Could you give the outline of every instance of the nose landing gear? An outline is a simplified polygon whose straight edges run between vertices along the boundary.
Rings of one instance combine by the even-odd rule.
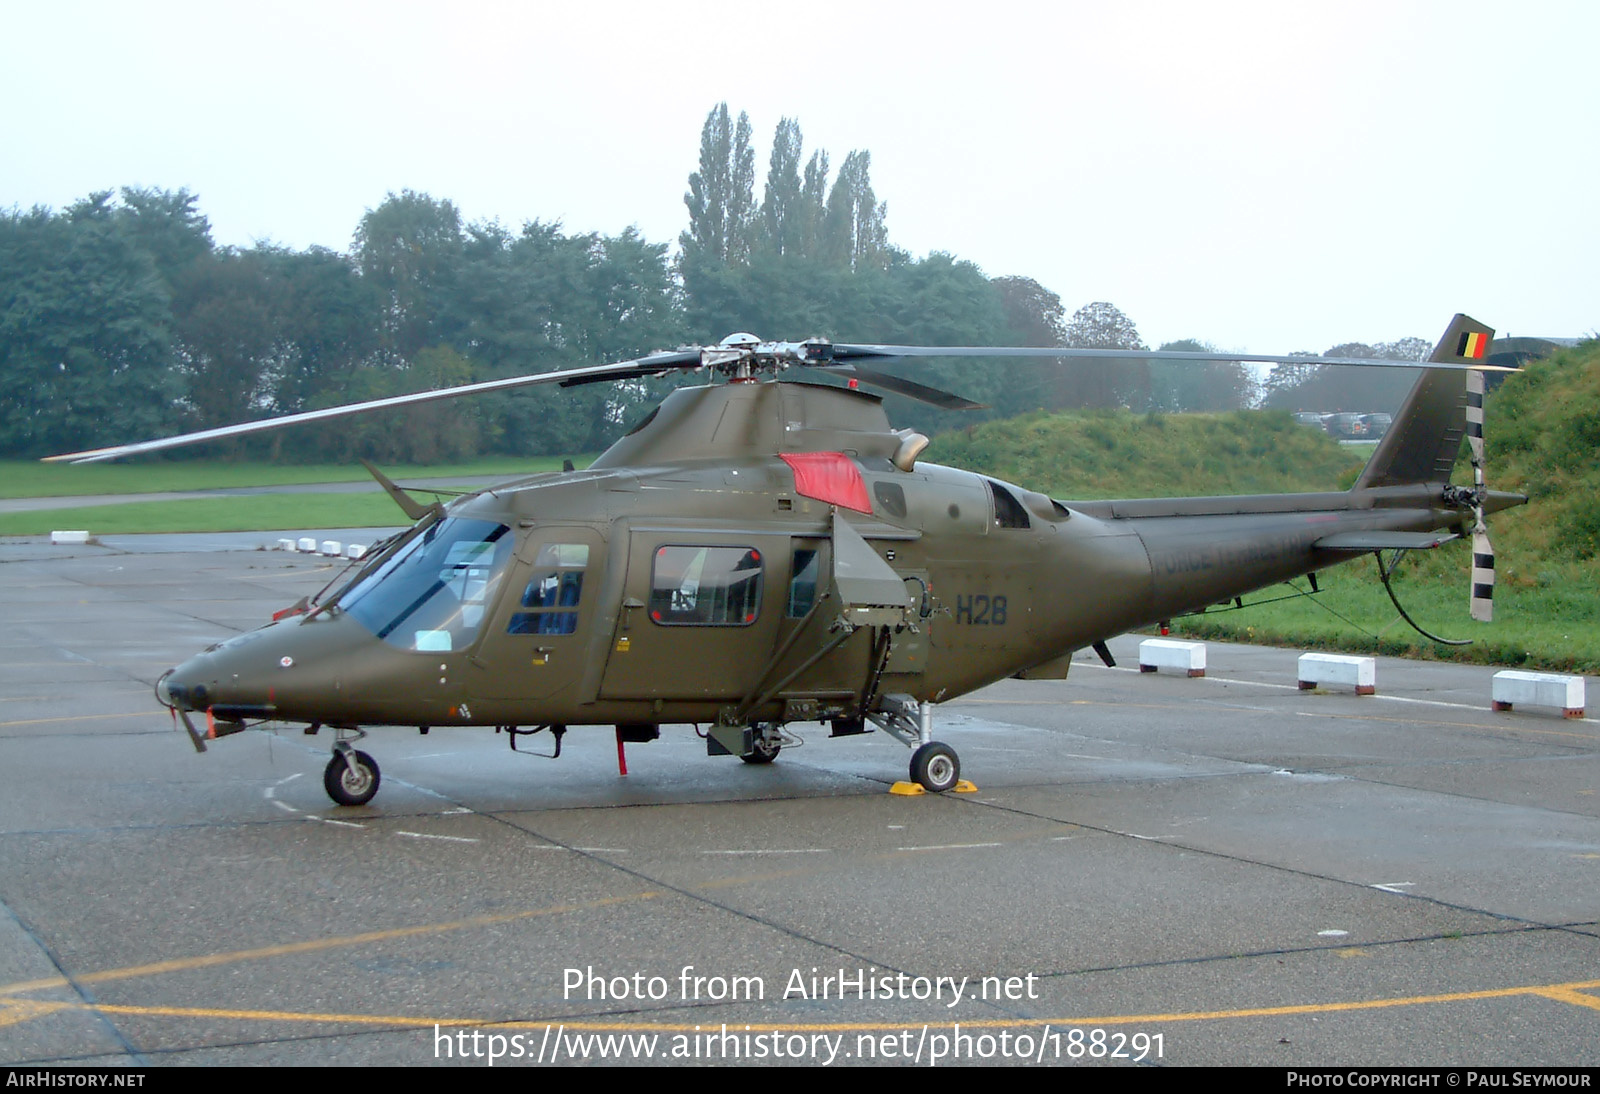
[[[381,777],[377,762],[369,754],[352,748],[352,740],[358,740],[366,734],[357,731],[357,736],[350,739],[336,741],[333,747],[333,755],[324,771],[324,787],[331,799],[340,806],[358,806],[368,804],[378,791]]]

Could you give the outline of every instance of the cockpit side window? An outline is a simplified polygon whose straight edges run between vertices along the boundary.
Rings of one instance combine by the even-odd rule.
[[[522,593],[519,606],[525,610],[513,613],[507,627],[508,634],[572,635],[576,630],[585,569],[588,563],[589,547],[584,544],[555,543],[542,545],[535,559],[533,574]]]

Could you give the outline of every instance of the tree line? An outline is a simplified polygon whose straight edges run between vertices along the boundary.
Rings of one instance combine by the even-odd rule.
[[[689,221],[673,252],[630,229],[616,236],[564,232],[558,223],[529,222],[516,232],[494,222],[464,223],[453,202],[410,191],[392,194],[360,219],[349,250],[218,247],[194,193],[148,189],[97,192],[59,211],[41,208],[0,214],[0,456],[27,458],[450,385],[617,360],[748,329],[768,338],[828,337],[861,342],[1144,348],[1134,323],[1108,302],[1090,303],[1069,317],[1059,297],[1029,277],[987,277],[976,265],[939,251],[917,259],[889,242],[886,206],[872,190],[870,153],[852,150],[833,173],[826,150],[806,152],[799,123],[785,117],[774,134],[759,202],[750,122],[722,104],[707,117],[685,199]],[[564,390],[545,388],[435,404],[210,446],[195,454],[342,461],[361,455],[393,462],[432,462],[493,453],[566,454],[600,450],[626,430],[671,383],[644,381]],[[988,416],[1085,406],[1177,411],[1235,409],[1260,399],[1253,372],[1235,363],[1208,366],[996,361],[941,360],[917,367],[916,378],[989,404]],[[974,421],[890,396],[892,420],[928,431]],[[1269,377],[1267,402],[1291,405],[1326,369]],[[1205,349],[1188,340],[1161,348]]]

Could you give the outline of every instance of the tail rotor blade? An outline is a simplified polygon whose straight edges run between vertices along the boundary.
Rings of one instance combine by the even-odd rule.
[[[1479,510],[1480,518],[1473,535],[1471,579],[1470,614],[1473,619],[1483,622],[1492,622],[1492,602],[1494,586],[1494,556],[1492,546],[1481,520],[1481,510]]]
[[[1483,504],[1486,494],[1484,462],[1485,458],[1484,433],[1484,377],[1482,372],[1472,371],[1467,374],[1466,430],[1474,476],[1474,520],[1471,574],[1470,613],[1473,619],[1484,622],[1492,621],[1492,603],[1494,583],[1494,554],[1485,523]]]

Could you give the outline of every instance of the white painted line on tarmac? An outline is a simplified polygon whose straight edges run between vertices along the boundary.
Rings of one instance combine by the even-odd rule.
[[[769,855],[832,853],[832,848],[804,848],[802,849],[750,849],[702,850],[701,855]]]
[[[438,840],[442,841],[475,843],[480,842],[477,838],[459,837],[442,835],[419,833],[401,830],[396,832],[397,835],[415,838]]]

